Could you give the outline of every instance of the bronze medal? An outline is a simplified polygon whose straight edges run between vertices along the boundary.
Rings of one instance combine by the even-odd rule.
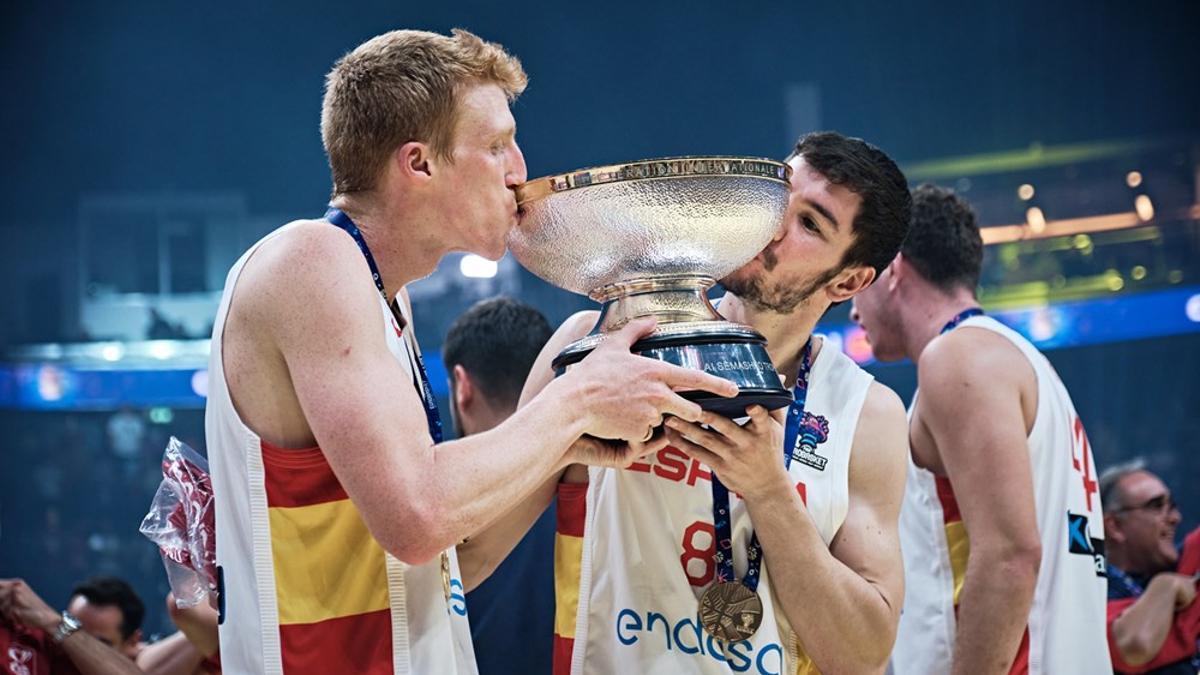
[[[443,551],[440,557],[440,562],[441,574],[445,599],[449,602],[451,595],[451,574],[449,558],[447,552]]]
[[[702,594],[699,605],[699,617],[704,630],[713,637],[725,643],[732,643],[751,638],[762,623],[763,606],[758,594],[739,582],[718,582],[709,586]]]

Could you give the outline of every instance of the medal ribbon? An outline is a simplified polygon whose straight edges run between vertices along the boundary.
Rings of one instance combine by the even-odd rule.
[[[730,509],[728,489],[713,472],[712,479],[712,488],[714,507],[714,526],[717,550],[714,555],[719,583],[727,583],[736,580],[733,563]],[[794,399],[790,406],[785,424],[784,453],[784,468],[789,468],[798,438],[805,411],[809,375],[811,368],[812,341],[811,336],[802,350],[798,372],[793,392]],[[741,583],[752,592],[756,592],[759,581],[762,561],[762,550],[756,534],[752,532],[747,551],[748,564],[746,573]]]
[[[346,213],[334,207],[330,207],[324,216],[327,221],[345,231],[353,238],[363,255],[372,274],[375,285],[397,322],[401,324],[405,323],[395,300],[388,298],[375,260],[360,230]],[[411,351],[417,366],[419,381],[418,389],[423,404],[429,432],[435,444],[443,442],[442,423],[437,405],[422,358],[418,350],[414,348]]]
[[[979,307],[973,307],[962,311],[950,320],[941,330],[941,334],[947,333],[955,328],[964,321],[972,317],[984,315],[984,310]]]

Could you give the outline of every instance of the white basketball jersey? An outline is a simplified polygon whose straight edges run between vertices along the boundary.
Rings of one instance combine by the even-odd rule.
[[[713,506],[709,469],[670,446],[645,463],[626,470],[590,469],[578,586],[578,607],[574,625],[561,632],[574,633],[571,673],[793,673],[807,660],[772,592],[771,573],[780,571],[768,558],[763,566],[758,590],[764,609],[763,623],[752,639],[727,645],[724,649],[701,629],[698,616],[699,595],[715,580]],[[827,342],[812,363],[805,415],[789,472],[827,546],[844,522],[848,507],[848,464],[860,412],[873,378]],[[743,500],[730,494],[735,574],[742,579],[747,567],[746,552],[753,526]]]
[[[991,318],[982,316],[966,319],[957,330],[969,327],[991,330],[1007,338],[1021,350],[1036,372],[1038,399],[1036,418],[1028,439],[1042,555],[1033,602],[1023,639],[1010,672],[1057,675],[1111,673],[1106,633],[1106,589],[1103,521],[1093,458],[1084,429],[1065,387],[1044,355],[1019,334]],[[910,455],[907,487],[901,513],[900,530],[906,577],[906,593],[892,664],[896,675],[936,675],[950,671],[955,634],[956,605],[966,569],[969,550],[968,539],[949,480],[914,465]]]
[[[226,673],[453,673],[475,675],[476,670],[466,613],[465,597],[454,549],[448,550],[451,573],[451,596],[445,596],[440,557],[420,566],[407,565],[384,551],[371,535],[318,448],[282,449],[265,442],[242,422],[231,401],[222,363],[222,336],[231,297],[244,265],[263,243],[295,225],[277,229],[247,251],[230,271],[214,326],[209,369],[210,389],[206,410],[206,437],[216,501],[216,555],[222,578],[222,619],[219,629],[222,667]],[[385,301],[380,297],[381,324],[390,350],[416,383],[415,344],[411,327],[402,333]]]

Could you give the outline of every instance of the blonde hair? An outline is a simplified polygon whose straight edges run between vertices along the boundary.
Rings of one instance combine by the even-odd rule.
[[[507,53],[500,45],[485,41],[466,30],[454,29],[451,36],[416,30],[397,30],[374,37],[339,59],[327,76],[321,119],[322,138],[332,173],[334,195],[373,189],[390,154],[407,141],[428,142],[436,156],[448,157],[452,148],[459,93],[467,84],[488,83],[499,85],[511,102],[527,87],[527,77],[518,59]]]

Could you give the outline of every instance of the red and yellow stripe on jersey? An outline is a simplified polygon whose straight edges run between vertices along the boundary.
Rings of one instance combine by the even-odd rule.
[[[963,585],[969,557],[969,542],[958,504],[949,479],[943,476],[935,476],[937,496],[942,508],[947,547],[953,578],[953,598],[954,610],[957,617]],[[1028,663],[1030,642],[1028,625],[1025,630],[1015,659],[1009,670],[1010,675],[1024,675],[1029,669]]]
[[[348,672],[384,675],[392,673],[392,629],[385,555],[317,447],[300,450],[282,449],[261,441],[283,667],[285,674]]]
[[[579,601],[579,594],[588,483],[560,483],[557,490],[557,516],[555,544],[555,582],[556,604],[552,670],[555,675],[566,675],[570,673]]]

